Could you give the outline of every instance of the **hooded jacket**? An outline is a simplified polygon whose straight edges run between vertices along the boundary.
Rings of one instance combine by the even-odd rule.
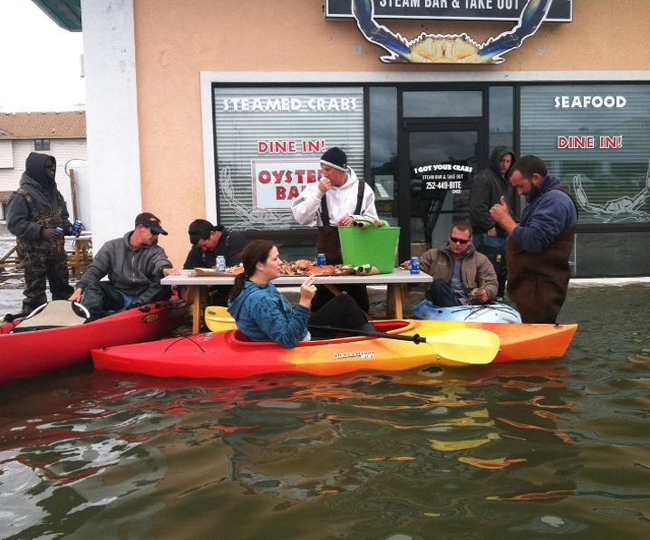
[[[307,186],[295,200],[292,205],[292,213],[299,224],[310,226],[323,226],[320,211],[322,198],[326,197],[328,210],[330,218],[330,225],[337,226],[338,221],[343,217],[354,213],[357,202],[358,185],[359,181],[354,171],[347,167],[347,181],[340,187],[333,187],[324,194],[319,188],[317,182]],[[371,187],[365,183],[362,203],[360,211],[361,216],[371,219],[378,219],[375,203],[374,193]]]
[[[237,328],[253,341],[274,341],[287,348],[294,347],[298,341],[304,339],[307,333],[307,326],[310,314],[310,310],[298,304],[294,309],[272,283],[260,284],[246,280],[243,288],[235,300],[229,303],[228,310],[236,321]]]
[[[45,171],[45,165],[48,160],[52,160],[56,164],[55,158],[49,155],[31,152],[26,160],[26,169],[21,177],[19,190],[12,195],[8,202],[6,212],[7,228],[20,241],[30,243],[39,243],[44,242],[40,233],[44,227],[61,227],[66,232],[70,230],[71,226],[69,215],[64,198],[58,190],[55,181],[48,178]],[[21,191],[26,192],[32,201],[32,205]]]
[[[77,288],[84,289],[90,285],[99,281],[107,274],[110,283],[118,290],[126,295],[134,298],[134,303],[147,304],[163,290],[160,280],[163,276],[162,272],[164,268],[172,268],[172,264],[168,259],[162,247],[155,245],[142,245],[135,247],[130,244],[130,238],[133,231],[129,231],[121,238],[114,239],[105,243],[94,257],[92,262],[77,285]]]
[[[193,245],[187,255],[183,268],[186,269],[192,269],[197,267],[208,268],[216,267],[216,260],[217,256],[224,256],[228,267],[241,263],[241,252],[246,243],[246,237],[242,232],[238,231],[230,232],[224,228],[218,243],[215,249],[203,251],[197,245]]]
[[[490,217],[489,209],[500,201],[500,197],[504,196],[512,214],[516,204],[516,191],[510,184],[508,177],[511,170],[516,161],[515,153],[506,146],[496,146],[489,157],[488,167],[477,173],[472,180],[470,192],[470,219],[474,234],[484,233],[495,226],[499,236],[506,237],[507,233]],[[501,175],[499,164],[500,159],[507,154],[512,154],[512,165],[505,175]]]

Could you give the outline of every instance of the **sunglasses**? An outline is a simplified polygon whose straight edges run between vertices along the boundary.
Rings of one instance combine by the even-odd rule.
[[[463,245],[468,244],[470,241],[470,239],[462,239],[451,236],[449,238],[450,242],[457,243]]]

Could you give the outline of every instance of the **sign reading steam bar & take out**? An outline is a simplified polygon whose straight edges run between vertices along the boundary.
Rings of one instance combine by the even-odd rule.
[[[436,64],[499,64],[505,61],[503,55],[521,47],[524,41],[535,34],[542,24],[547,21],[552,8],[560,2],[567,6],[567,0],[456,0],[435,2],[438,10],[442,10],[439,16],[430,14],[428,18],[486,19],[511,20],[511,14],[516,15],[514,24],[511,29],[481,41],[474,38],[465,31],[456,34],[423,32],[415,36],[404,36],[379,22],[383,8],[400,9],[392,18],[427,18],[421,11],[422,1],[372,0],[349,0],[349,5],[358,29],[369,42],[387,51],[388,55],[379,57],[383,63],[402,62]],[[433,1],[424,0],[425,10],[432,9]]]
[[[499,21],[517,20],[527,0],[374,0],[375,17],[382,19],[443,19]],[[572,22],[572,0],[554,0],[546,18],[546,22]],[[352,17],[351,0],[326,0],[326,18],[341,18]]]

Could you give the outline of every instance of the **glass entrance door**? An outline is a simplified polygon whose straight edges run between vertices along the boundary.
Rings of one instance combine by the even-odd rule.
[[[479,163],[484,163],[481,154],[482,127],[480,123],[463,124],[459,126],[440,127],[429,124],[424,126],[406,126],[407,160],[403,160],[400,177],[401,185],[400,192],[405,194],[401,213],[400,262],[412,255],[417,256],[432,246],[444,245],[453,221],[469,218],[469,181]]]

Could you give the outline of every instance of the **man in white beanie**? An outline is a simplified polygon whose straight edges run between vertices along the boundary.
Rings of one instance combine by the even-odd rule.
[[[375,203],[374,193],[371,187],[358,179],[355,173],[347,164],[347,156],[339,147],[332,147],[323,154],[320,160],[322,175],[321,181],[309,185],[292,204],[292,211],[296,220],[302,225],[317,226],[319,230],[317,244],[317,253],[325,253],[327,264],[339,264],[343,263],[337,227],[350,225],[353,219],[352,215],[374,220],[378,219]],[[339,286],[344,289],[356,300],[364,311],[369,309],[367,293],[364,286]],[[312,309],[316,309],[329,299],[325,288],[321,286],[312,304]]]

